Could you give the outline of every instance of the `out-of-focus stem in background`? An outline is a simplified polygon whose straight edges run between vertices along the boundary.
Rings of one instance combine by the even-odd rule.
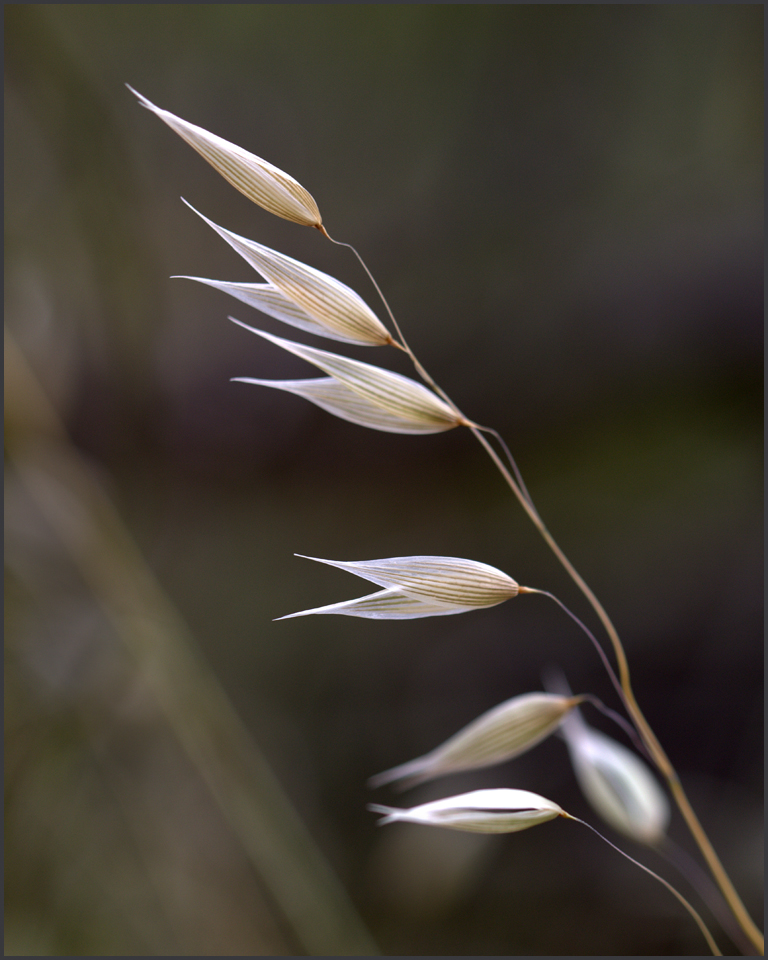
[[[7,326],[5,330],[5,444],[12,467],[69,556],[143,674],[167,720],[239,841],[300,948],[310,955],[377,955],[377,949],[339,881],[321,853],[216,679],[205,663],[178,611],[167,598],[91,469],[69,442],[64,428]]]

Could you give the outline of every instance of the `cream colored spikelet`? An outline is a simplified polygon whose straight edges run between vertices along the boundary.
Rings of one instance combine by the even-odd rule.
[[[618,742],[589,726],[583,719],[577,709],[563,719],[561,730],[566,741],[575,773],[584,794],[597,813],[614,828],[637,842],[654,845],[663,838],[670,819],[669,803],[658,782],[641,758]]]
[[[375,366],[274,336],[230,317],[233,322],[276,345],[316,366],[347,389],[330,394],[325,398],[328,405],[338,407],[330,411],[335,415],[358,422],[371,428],[392,430],[399,423],[402,428],[393,432],[412,433],[435,433],[451,429],[466,422],[432,391],[409,378]],[[304,396],[313,402],[318,403],[315,392],[300,385],[301,381],[284,381],[279,387]],[[235,378],[242,381],[267,386],[274,386],[279,383],[248,378]],[[369,408],[385,413],[384,418]],[[364,404],[357,403],[355,398],[360,398]]]
[[[527,791],[503,788],[479,790],[438,800],[407,809],[395,808],[377,804],[369,804],[368,809],[385,815],[380,825],[402,821],[479,833],[508,833],[521,831],[566,814],[558,805],[536,794]]]
[[[413,556],[366,561],[343,562],[306,557],[353,573],[383,587],[382,591],[357,599],[298,612],[278,619],[285,619],[313,614],[342,614],[375,619],[404,619],[453,614],[494,606],[517,595],[520,589],[517,583],[500,570],[484,563],[457,558],[434,556]]]
[[[483,714],[430,753],[372,777],[368,785],[375,788],[394,781],[405,781],[401,786],[408,787],[447,774],[503,763],[527,751],[553,733],[560,725],[566,714],[582,701],[583,697],[570,697],[548,693],[528,693],[510,699]]]
[[[200,154],[222,176],[249,199],[271,213],[298,224],[311,226],[322,230],[322,220],[316,202],[306,189],[292,177],[273,165],[238,146],[151,103],[148,99],[126,84],[142,105],[153,112]]]
[[[320,328],[311,331],[324,336],[326,330],[348,341],[362,345],[382,346],[393,343],[393,338],[372,310],[358,294],[346,285],[326,274],[266,246],[250,240],[219,226],[184,201],[186,205],[202,219],[257,271],[265,277],[286,299],[300,308]]]

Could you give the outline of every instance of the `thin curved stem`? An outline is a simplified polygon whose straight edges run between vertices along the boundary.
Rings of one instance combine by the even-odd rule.
[[[639,737],[633,726],[623,717],[618,713],[605,705],[599,698],[591,694],[583,694],[584,702],[589,703],[604,715],[618,725],[630,739],[637,749],[651,761],[652,759],[645,745]]]
[[[721,952],[701,917],[692,905],[670,883],[650,869],[632,857],[605,837],[601,833],[588,823],[563,812],[564,817],[584,825],[625,858],[656,879],[670,891],[686,909],[695,921],[704,936],[711,951],[714,956],[722,956]]]
[[[467,419],[453,402],[428,373],[418,360],[416,356],[409,346],[391,309],[381,289],[361,256],[354,246],[348,243],[335,240],[323,228],[322,232],[332,243],[346,247],[351,250],[359,262],[374,287],[386,310],[390,320],[399,338],[399,342],[394,340],[390,344],[407,353],[417,371],[424,381],[438,393],[441,397],[462,419],[464,425],[471,426],[477,426]]]
[[[550,592],[540,589],[520,586],[517,591],[521,594],[538,594],[550,598],[573,620],[588,637],[597,651],[613,685],[622,701],[625,702],[624,692],[618,679],[601,645],[592,632],[586,626],[566,605]]]
[[[607,706],[597,696],[590,694],[581,694],[582,701],[590,704],[619,726],[625,733],[640,753],[653,764],[653,760],[633,725],[623,716]],[[544,690],[566,696],[573,696],[572,691],[562,671],[549,667],[544,672],[542,679]],[[564,739],[562,732],[558,731],[558,736]]]
[[[611,641],[617,661],[624,703],[635,726],[657,767],[664,777],[676,803],[708,866],[737,921],[762,956],[764,952],[764,937],[749,915],[689,802],[675,769],[639,708],[631,687],[628,664],[624,650],[615,627],[595,595],[575,569],[547,529],[533,504],[529,502],[496,452],[477,427],[471,425],[470,429],[487,452],[528,515],[559,560],[591,605],[601,621]]]
[[[695,859],[669,837],[665,836],[653,848],[663,859],[674,867],[688,882],[704,901],[727,935],[744,955],[755,955],[755,949],[730,912],[720,892],[707,874]]]
[[[323,227],[321,231],[330,241],[336,245],[344,246],[352,251],[370,280],[383,304],[399,338],[401,343],[393,342],[393,345],[405,350],[413,357],[413,355],[407,345],[394,315],[381,289],[361,256],[353,245],[345,242],[334,240]]]
[[[513,471],[516,480],[519,486],[521,491],[529,504],[533,507],[533,500],[527,489],[520,471],[514,458],[508,446],[499,432],[491,428],[478,426],[478,429],[485,433],[492,434],[502,448]]]

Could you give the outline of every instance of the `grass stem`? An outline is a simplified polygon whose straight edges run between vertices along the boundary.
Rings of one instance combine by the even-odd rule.
[[[764,955],[764,937],[749,915],[690,804],[674,768],[639,707],[631,687],[629,667],[624,649],[615,626],[597,597],[569,560],[543,522],[524,484],[509,450],[497,432],[480,426],[467,418],[427,372],[408,345],[386,299],[362,257],[352,245],[334,240],[323,230],[329,240],[352,250],[378,293],[400,341],[392,344],[407,353],[419,375],[456,413],[463,425],[467,426],[486,451],[540,534],[594,610],[609,637],[618,666],[618,688],[626,709],[651,758],[665,779],[676,803],[714,878],[738,923],[760,954]],[[488,431],[498,439],[512,466],[512,474],[485,435]],[[604,660],[612,680],[616,686],[615,673]],[[596,648],[606,657],[595,639]],[[563,607],[576,621],[575,616]]]

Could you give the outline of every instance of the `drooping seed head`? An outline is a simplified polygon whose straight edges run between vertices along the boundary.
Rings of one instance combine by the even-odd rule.
[[[320,328],[339,335],[348,341],[364,345],[379,346],[393,343],[393,338],[372,310],[355,291],[329,275],[265,246],[233,233],[219,226],[184,201],[200,217],[255,269],[280,291],[284,297],[301,308]]]
[[[403,786],[407,787],[447,774],[499,764],[522,754],[553,733],[560,725],[565,715],[579,703],[582,698],[543,693],[530,693],[514,697],[486,712],[430,753],[375,776],[369,780],[369,786],[376,787],[398,780],[406,780]]]
[[[415,556],[368,561],[342,562],[306,557],[355,574],[385,588],[381,592],[354,600],[298,612],[279,619],[315,614],[335,613],[379,619],[402,619],[459,613],[496,605],[517,595],[519,585],[503,572],[489,565],[475,561],[449,557]]]
[[[527,791],[502,788],[475,791],[426,803],[409,809],[394,808],[377,804],[369,804],[367,809],[384,815],[381,825],[398,821],[409,822],[479,833],[504,833],[517,832],[566,814],[561,807],[545,798]]]
[[[230,317],[232,321],[253,333],[313,364],[363,400],[389,415],[385,420],[391,430],[398,419],[406,429],[395,431],[429,433],[445,431],[464,423],[459,415],[429,389],[406,377],[375,366],[274,336]],[[375,416],[365,424],[365,405],[359,406],[356,412],[357,421],[375,429],[385,429]],[[344,394],[338,390],[330,402],[340,402],[344,409]],[[350,412],[354,411],[355,405],[351,404]],[[330,411],[342,416],[341,411]]]
[[[419,419],[410,419],[402,415],[397,416],[367,400],[333,378],[276,381],[245,377],[235,377],[232,381],[247,383],[274,388],[303,397],[333,415],[352,423],[379,431],[402,434],[421,435],[431,434],[451,429],[450,425],[427,423]]]
[[[316,202],[306,189],[292,177],[273,165],[238,146],[157,106],[126,84],[142,105],[153,112],[200,154],[232,185],[252,201],[271,213],[298,224],[321,228],[322,220]]]
[[[432,556],[409,556],[366,561],[342,562],[308,558],[345,570],[386,588],[395,587],[408,594],[449,604],[454,603],[469,606],[483,607],[496,605],[518,594],[518,584],[501,570],[481,562],[452,557]]]
[[[665,834],[670,818],[669,802],[656,779],[641,758],[618,742],[589,726],[576,709],[563,719],[562,729],[577,779],[586,798],[597,813],[615,829],[637,842],[653,845],[659,842]]]

